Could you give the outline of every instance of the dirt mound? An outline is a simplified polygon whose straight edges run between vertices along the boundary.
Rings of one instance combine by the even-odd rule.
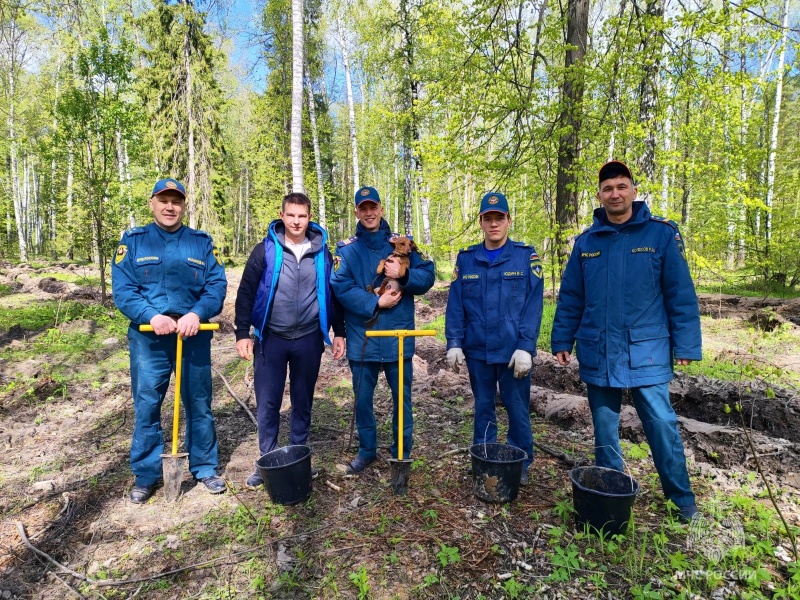
[[[794,442],[800,442],[800,403],[795,393],[789,390],[768,386],[759,382],[738,383],[713,380],[702,377],[689,377],[679,373],[670,385],[670,395],[676,411],[679,415],[713,424],[739,426],[741,422],[740,413],[747,425],[758,431]]]

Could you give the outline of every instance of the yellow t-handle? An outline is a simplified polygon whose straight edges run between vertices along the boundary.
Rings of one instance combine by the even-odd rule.
[[[404,397],[404,337],[431,336],[436,336],[436,330],[374,330],[365,332],[367,337],[398,337],[398,421],[397,460],[403,460],[403,437]]]
[[[175,392],[174,397],[172,443],[172,455],[178,455],[180,397],[182,366],[182,352],[183,340],[181,336],[177,336],[176,346],[175,371]],[[205,323],[199,325],[199,331],[219,330],[219,323]],[[153,326],[144,324],[139,326],[139,331],[144,332],[153,332]]]

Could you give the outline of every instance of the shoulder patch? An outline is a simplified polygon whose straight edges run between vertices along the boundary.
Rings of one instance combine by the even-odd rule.
[[[339,248],[344,247],[348,245],[357,241],[358,237],[354,235],[348,239],[337,242],[336,246]]]
[[[670,226],[675,229],[679,229],[679,225],[673,220],[668,219],[665,217],[651,215],[650,218],[651,221],[662,223]]]
[[[117,249],[115,254],[115,258],[114,260],[115,264],[119,264],[124,258],[127,253],[127,245],[123,244],[120,244]]]
[[[223,266],[220,256],[220,253],[218,248],[214,247],[213,246],[212,253],[215,258],[218,265],[219,266]]]
[[[144,227],[136,227],[130,229],[125,232],[125,235],[130,236],[135,235],[142,234],[146,231]]]

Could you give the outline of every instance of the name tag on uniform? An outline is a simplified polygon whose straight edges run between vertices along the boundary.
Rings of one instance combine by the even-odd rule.
[[[195,266],[199,266],[203,267],[205,266],[205,262],[196,258],[188,257],[187,260],[189,263]]]
[[[463,274],[461,277],[462,281],[468,280],[479,280],[481,276],[479,275],[481,274]]]
[[[520,278],[525,276],[525,272],[523,271],[504,271],[502,275],[504,279],[505,278]]]
[[[601,251],[593,251],[589,252],[582,252],[581,254],[581,258],[596,258],[600,256],[601,255]]]
[[[651,247],[641,247],[637,248],[633,248],[631,251],[633,253],[654,253],[656,252],[655,248]]]
[[[156,264],[161,262],[161,258],[156,256],[146,256],[142,257],[137,257],[136,262],[138,264]]]

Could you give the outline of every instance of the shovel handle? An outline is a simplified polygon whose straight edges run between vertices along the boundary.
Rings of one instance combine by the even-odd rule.
[[[182,359],[183,339],[181,336],[177,336],[176,346],[175,369],[175,389],[173,415],[172,446],[172,456],[178,455],[179,424],[180,412],[180,398],[182,367]],[[215,330],[219,329],[219,323],[206,323],[199,325],[199,331]],[[141,332],[153,332],[153,327],[147,324],[143,324],[138,326]]]
[[[199,331],[218,330],[219,328],[219,323],[204,323],[199,325]],[[144,332],[153,332],[153,327],[148,324],[140,324],[139,327],[139,331]]]

